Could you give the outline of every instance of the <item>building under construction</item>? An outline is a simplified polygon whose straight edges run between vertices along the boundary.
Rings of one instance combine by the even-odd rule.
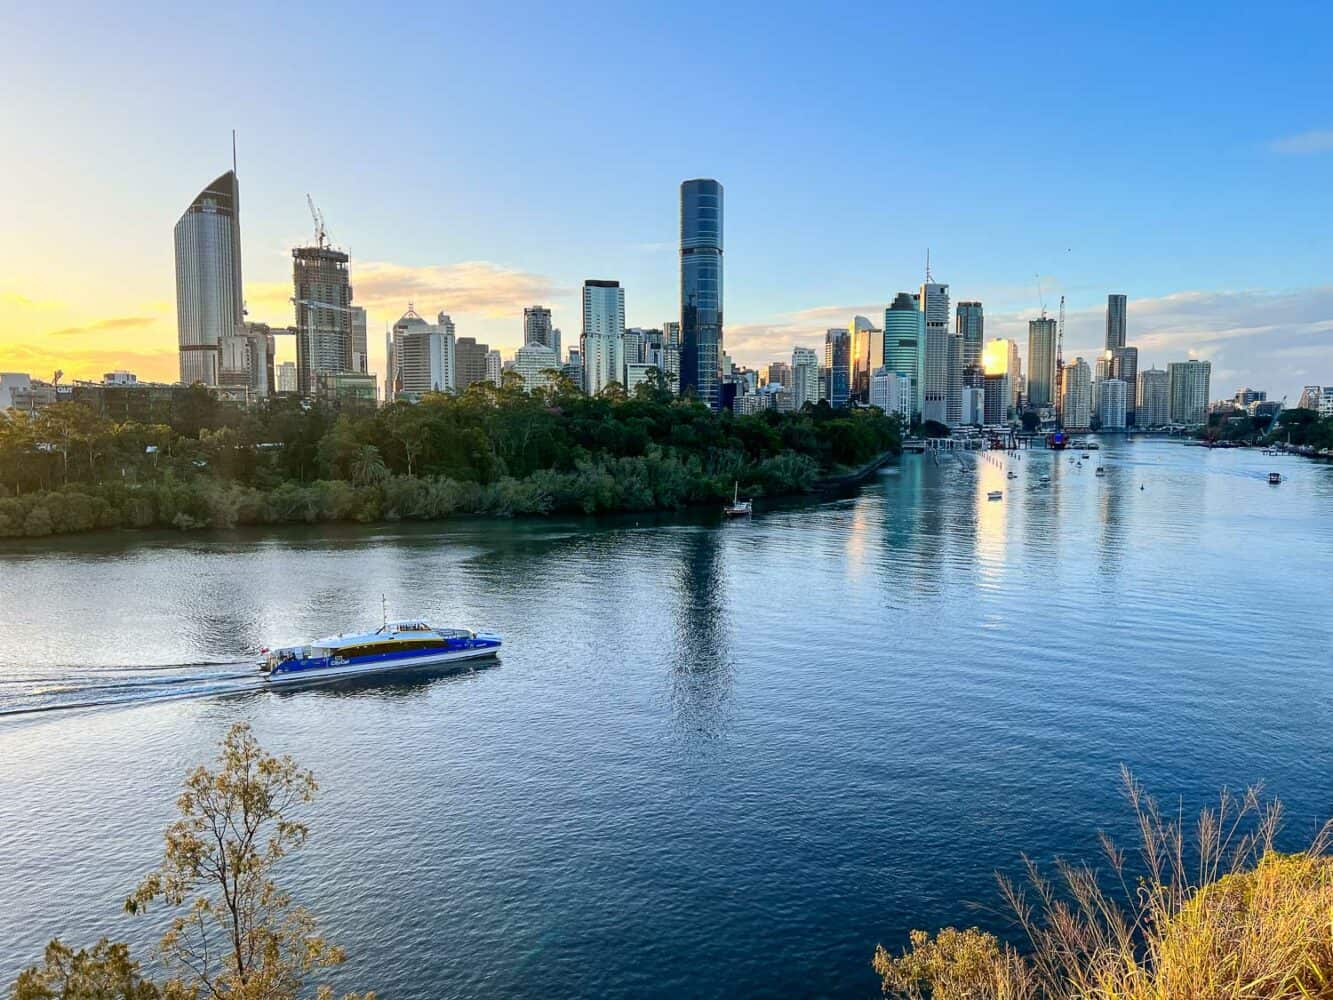
[[[313,395],[317,373],[353,372],[353,309],[351,305],[353,291],[350,284],[347,254],[326,245],[320,240],[319,245],[293,248],[298,392],[304,396]]]

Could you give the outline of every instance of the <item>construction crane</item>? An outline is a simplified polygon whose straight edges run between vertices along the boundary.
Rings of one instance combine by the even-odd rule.
[[[1065,298],[1062,294],[1060,299],[1057,329],[1055,395],[1055,400],[1057,411],[1062,405],[1063,374],[1064,370],[1063,359],[1063,339],[1065,324]]]
[[[307,192],[307,201],[314,225],[317,244],[321,249],[325,247],[327,238],[324,218],[322,212],[317,209],[310,194]]]

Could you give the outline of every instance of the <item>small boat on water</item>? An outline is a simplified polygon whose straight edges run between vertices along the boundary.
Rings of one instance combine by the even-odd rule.
[[[1268,475],[1268,483],[1274,485],[1281,484],[1283,478],[1280,472],[1270,472]]]
[[[1090,458],[1090,455],[1086,451],[1081,453],[1080,458],[1085,460]]]
[[[1018,473],[1011,471],[1007,475],[1007,479],[1016,479]]]
[[[1044,485],[1049,484],[1051,480],[1049,475],[1044,475],[1040,477],[1040,483]]]
[[[1002,491],[998,490],[993,490],[988,492],[987,496],[988,500],[993,501],[1002,500]]]
[[[752,512],[752,500],[740,501],[738,494],[738,483],[735,483],[733,501],[729,504],[725,505],[723,509],[724,516],[729,517],[740,517],[749,516]]]
[[[1100,465],[1096,467],[1095,474],[1098,476],[1105,476],[1106,472],[1105,468]]]
[[[372,632],[341,635],[316,640],[307,645],[267,650],[257,667],[269,684],[314,683],[342,678],[400,671],[495,656],[500,651],[501,638],[496,634],[453,628],[438,628],[419,620],[385,621],[380,628]]]
[[[1100,446],[1097,442],[1089,442],[1084,446],[1089,450],[1099,450]]]

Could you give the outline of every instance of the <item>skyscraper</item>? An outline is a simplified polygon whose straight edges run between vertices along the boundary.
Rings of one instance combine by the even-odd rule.
[[[951,428],[963,424],[964,352],[964,338],[962,334],[952,332],[947,339],[947,369],[948,377],[946,393],[946,422]]]
[[[829,329],[826,333],[824,361],[824,376],[829,404],[834,407],[842,407],[847,405],[850,399],[851,379],[851,334],[846,329]]]
[[[1109,378],[1123,380],[1126,385],[1126,426],[1136,425],[1136,410],[1138,359],[1138,348],[1129,346],[1110,348],[1109,367]]]
[[[1169,394],[1169,416],[1172,423],[1198,425],[1206,422],[1208,413],[1211,367],[1210,361],[1190,360],[1168,364]]]
[[[1126,426],[1126,382],[1117,378],[1110,378],[1101,382],[1098,397],[1098,417],[1101,430],[1108,431],[1124,430]]]
[[[352,307],[351,316],[351,331],[352,371],[364,374],[368,372],[367,316],[364,307]]]
[[[874,327],[867,317],[857,315],[847,329],[852,339],[852,397],[861,402],[868,402],[871,371],[882,366],[884,353],[883,331]]]
[[[723,304],[723,186],[713,179],[696,179],[683,182],[680,189],[681,321],[680,385],[682,394],[692,391],[699,400],[715,410],[721,407],[719,365],[722,348]]]
[[[235,335],[244,318],[239,227],[239,189],[235,171],[227,171],[201,191],[175,225],[174,232],[180,381],[186,384],[218,385],[222,337]]]
[[[820,400],[820,367],[817,353],[813,349],[801,347],[793,348],[791,368],[792,374],[793,408],[799,411],[807,402],[815,406]]]
[[[1090,427],[1092,411],[1091,370],[1082,357],[1077,357],[1073,362],[1065,366],[1062,381],[1061,419],[1064,428],[1082,430]]]
[[[457,391],[462,392],[472,385],[485,382],[487,378],[487,356],[491,351],[486,343],[478,343],[473,337],[458,337],[455,342],[455,379]]]
[[[958,303],[956,310],[955,332],[963,337],[963,364],[965,368],[980,366],[984,340],[984,316],[982,303],[975,301]]]
[[[985,423],[989,424],[1004,423],[1008,418],[1008,411],[1014,404],[1015,384],[1019,376],[1016,341],[998,338],[989,341],[984,345],[982,358],[985,375],[984,387],[986,403]]]
[[[1044,317],[1029,321],[1027,403],[1034,407],[1045,407],[1053,404],[1056,378],[1056,347],[1057,327],[1056,320]]]
[[[1109,294],[1106,313],[1106,337],[1105,346],[1107,350],[1124,347],[1126,343],[1126,328],[1127,296],[1123,294]]]
[[[925,318],[919,307],[919,296],[908,292],[899,292],[885,312],[884,331],[884,366],[892,371],[907,374],[911,382],[912,400],[911,417],[919,417],[922,411],[922,354],[925,343]]]
[[[352,371],[353,324],[352,291],[348,269],[349,255],[326,245],[321,238],[319,245],[297,248],[292,251],[293,261],[294,299],[296,316],[298,385],[301,395],[313,394],[316,375],[322,373],[344,373]]]
[[[551,309],[540,305],[535,305],[524,308],[524,344],[536,344],[551,348],[559,358],[560,352],[560,330],[553,328]]]
[[[931,281],[928,271],[927,280],[920,287],[919,301],[925,327],[925,344],[922,374],[922,420],[933,420],[947,424],[948,414],[947,399],[949,382],[948,363],[948,329],[950,316],[949,285]]]
[[[399,392],[414,397],[427,392],[453,392],[457,388],[456,373],[456,341],[452,322],[441,312],[437,325],[428,324],[410,305],[407,311],[392,327],[390,356],[391,366],[386,378],[386,401],[392,401]]]
[[[1138,372],[1136,390],[1136,427],[1155,427],[1162,426],[1170,422],[1170,402],[1169,377],[1166,371],[1154,368]]]
[[[617,281],[588,279],[583,284],[583,325],[580,346],[584,367],[584,391],[590,395],[599,395],[610,382],[620,382],[624,377],[623,338],[625,331],[624,292]]]

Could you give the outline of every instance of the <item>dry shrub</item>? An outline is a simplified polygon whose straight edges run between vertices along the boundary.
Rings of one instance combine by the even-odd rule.
[[[1137,821],[1139,844],[1132,867],[1121,850],[1104,835],[1105,868],[1056,860],[1049,873],[1027,858],[1023,882],[1000,877],[1001,892],[1028,945],[1021,951],[976,928],[911,933],[911,946],[897,957],[878,946],[873,963],[886,996],[943,1000],[1333,1000],[1333,859],[1327,855],[1328,825],[1301,854],[1282,854],[1273,848],[1282,813],[1280,803],[1264,801],[1259,787],[1238,796],[1224,791],[1216,807],[1203,810],[1188,832],[1182,818],[1164,813],[1127,771],[1123,772],[1125,791]]]

